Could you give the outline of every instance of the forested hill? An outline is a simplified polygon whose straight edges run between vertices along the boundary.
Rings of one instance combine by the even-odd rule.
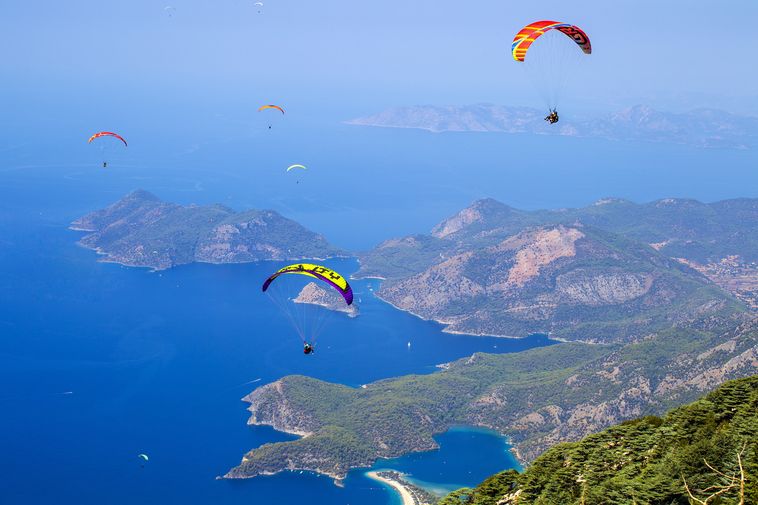
[[[758,316],[735,327],[709,316],[690,327],[673,328],[624,347],[568,343],[511,354],[477,354],[446,365],[443,370],[427,375],[412,375],[379,381],[358,389],[300,376],[289,376],[260,387],[245,397],[251,413],[249,424],[269,425],[278,430],[304,436],[300,439],[263,445],[247,453],[239,465],[226,473],[228,478],[246,478],[294,469],[316,471],[342,480],[352,468],[369,467],[378,459],[437,448],[433,436],[457,425],[482,426],[509,436],[519,460],[530,463],[558,442],[575,441],[626,420],[650,414],[659,415],[676,406],[690,402],[728,380],[752,376],[758,373]]]
[[[345,252],[333,246],[323,237],[272,210],[252,210],[238,212],[221,205],[198,206],[192,205],[184,206],[163,201],[147,191],[136,190],[106,208],[89,213],[73,222],[71,229],[88,232],[79,243],[104,255],[102,260],[132,266],[150,267],[159,270],[194,262],[219,263],[237,263],[270,260],[290,260],[344,256]]]
[[[440,501],[439,505],[475,505],[600,504],[609,505],[648,504],[653,505],[690,504],[758,504],[758,375],[728,382],[704,398],[673,410],[663,417],[648,416],[614,426],[577,442],[560,444],[550,449],[537,459],[522,473],[511,470],[492,476],[474,489],[458,490]]]

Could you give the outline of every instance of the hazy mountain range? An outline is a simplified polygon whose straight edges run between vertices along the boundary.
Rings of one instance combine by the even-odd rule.
[[[422,129],[434,132],[495,132],[605,138],[615,140],[630,140],[671,143],[713,148],[731,148],[746,149],[758,146],[758,118],[738,115],[715,109],[697,109],[682,113],[661,112],[644,105],[638,105],[616,113],[589,117],[563,117],[556,125],[549,125],[543,119],[548,112],[532,108],[485,104],[462,106],[417,106],[395,107],[373,115],[349,120],[347,124],[367,126]]]

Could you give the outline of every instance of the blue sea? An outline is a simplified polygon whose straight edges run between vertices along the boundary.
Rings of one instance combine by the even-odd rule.
[[[116,156],[105,171],[75,132],[32,142],[9,135],[0,146],[0,434],[0,501],[4,504],[249,504],[389,504],[397,498],[356,469],[340,489],[328,478],[305,473],[289,473],[243,481],[214,480],[239,462],[245,451],[265,443],[294,438],[265,427],[249,427],[242,397],[256,387],[293,372],[354,386],[402,374],[435,372],[435,365],[480,352],[514,352],[551,343],[543,336],[514,340],[445,334],[440,326],[399,311],[372,296],[378,280],[353,281],[362,314],[356,319],[337,317],[321,338],[318,355],[306,358],[285,320],[260,293],[260,282],[280,264],[189,265],[158,273],[97,262],[98,255],[75,245],[81,233],[66,229],[74,218],[112,202],[132,189],[144,188],[171,202],[206,204],[220,202],[235,208],[273,208],[323,234],[336,245],[355,250],[367,249],[388,237],[424,232],[477,197],[492,196],[522,209],[582,205],[609,194],[644,201],[667,196],[694,196],[707,201],[741,195],[758,184],[753,151],[698,150],[677,146],[626,144],[592,140],[480,134],[441,134],[313,124],[305,122],[266,131],[255,125],[209,133],[207,139],[165,134],[156,141],[148,130],[132,134],[129,151]],[[428,488],[443,490],[476,483],[491,473],[516,466],[504,439],[489,433],[458,429],[439,436],[440,450],[377,463],[377,467],[398,469]],[[309,166],[297,184],[283,170],[294,162]],[[328,263],[341,272],[352,273],[359,267],[353,258]],[[136,456],[142,452],[151,458],[142,469]]]

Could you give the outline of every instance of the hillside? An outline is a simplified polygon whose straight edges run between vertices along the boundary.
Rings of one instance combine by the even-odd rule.
[[[294,441],[264,445],[247,453],[239,465],[228,472],[226,478],[245,478],[287,470],[311,470],[342,479],[351,468],[370,466],[377,458],[395,457],[410,452],[436,449],[433,435],[460,424],[490,428],[511,437],[517,457],[527,463],[556,443],[575,440],[625,420],[665,412],[668,408],[690,401],[726,380],[758,374],[758,318],[742,322],[708,317],[695,323],[650,335],[639,343],[612,346],[568,343],[512,354],[497,355],[479,354],[452,363],[435,373],[382,380],[357,389],[300,376],[289,376],[257,389],[243,399],[251,404],[249,424],[262,424],[303,437]]]
[[[659,505],[698,503],[724,503],[745,505],[758,502],[758,375],[728,382],[704,398],[671,411],[663,417],[648,416],[614,426],[577,442],[560,444],[546,451],[521,473],[511,470],[492,476],[475,488],[458,490],[440,501],[438,505],[524,505],[551,504],[574,505],[598,503],[609,505],[644,504]]]
[[[638,105],[615,113],[588,117],[564,117],[555,125],[548,125],[543,119],[547,111],[530,108],[487,104],[477,104],[464,106],[423,106],[395,107],[374,115],[349,120],[347,124],[363,126],[422,129],[434,132],[497,132],[515,134],[529,134],[554,135],[682,144],[708,148],[752,148],[758,145],[758,118],[737,115],[714,109],[697,109],[682,113],[661,112],[643,105]]]
[[[103,260],[131,266],[149,267],[159,270],[193,262],[226,263],[330,257],[345,255],[343,251],[332,246],[321,236],[271,210],[252,210],[239,213],[221,205],[205,206],[183,206],[164,202],[148,192],[140,190],[131,193],[108,207],[83,216],[72,223],[71,229],[89,232],[79,241],[82,246],[96,250],[105,256]]]
[[[534,332],[550,332],[561,338],[600,341],[639,337],[680,319],[698,316],[702,311],[741,310],[718,287],[739,298],[746,305],[758,309],[758,199],[743,199],[704,204],[693,200],[667,199],[641,205],[619,199],[604,199],[586,208],[528,212],[514,209],[492,199],[479,200],[433,228],[430,235],[418,235],[386,241],[373,250],[361,255],[361,268],[355,277],[375,276],[386,279],[377,295],[389,302],[422,317],[447,324],[449,331],[516,336]]]

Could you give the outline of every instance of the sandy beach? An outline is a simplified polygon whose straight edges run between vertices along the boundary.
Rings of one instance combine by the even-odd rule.
[[[366,472],[366,476],[385,485],[392,487],[392,488],[401,495],[403,505],[419,505],[415,498],[407,488],[402,484],[393,479],[389,479],[378,475],[378,473],[374,471]]]

